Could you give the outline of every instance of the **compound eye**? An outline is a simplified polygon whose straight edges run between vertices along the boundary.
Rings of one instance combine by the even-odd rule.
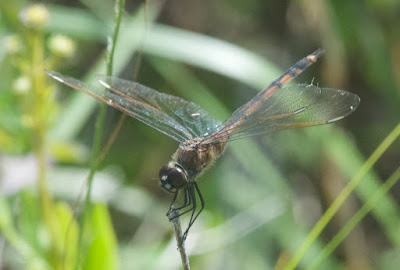
[[[184,171],[179,167],[169,167],[167,163],[160,169],[159,176],[160,185],[166,190],[170,192],[175,192],[175,191],[180,189],[186,185],[187,181],[186,175]]]

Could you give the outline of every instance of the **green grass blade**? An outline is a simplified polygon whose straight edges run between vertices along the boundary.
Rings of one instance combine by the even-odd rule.
[[[349,195],[353,191],[363,178],[376,162],[389,147],[400,135],[400,124],[398,124],[388,136],[384,140],[377,148],[374,152],[368,159],[358,173],[352,179],[339,195],[317,223],[302,244],[293,257],[286,266],[285,269],[294,269],[298,264],[308,249],[320,234],[327,224],[333,217]]]
[[[337,130],[332,130],[331,134],[335,139],[327,139],[324,144],[324,150],[329,158],[333,160],[336,165],[340,168],[340,171],[346,175],[349,180],[355,174],[363,164],[363,156],[357,149],[357,148],[352,141],[348,140],[344,133]],[[394,198],[387,196],[383,196],[380,200],[381,207],[377,207],[373,208],[371,213],[384,229],[384,230],[394,247],[400,252],[400,234],[397,232],[400,225],[400,208]],[[363,201],[367,201],[376,191],[381,185],[382,181],[372,169],[363,179],[362,185],[358,185],[355,191],[358,197]]]
[[[375,192],[371,198],[367,200],[363,206],[346,224],[335,236],[325,247],[317,258],[315,262],[309,269],[316,269],[336,248],[348,235],[363,218],[375,207],[377,207],[378,202],[390,189],[400,178],[400,168],[398,168],[379,189]]]

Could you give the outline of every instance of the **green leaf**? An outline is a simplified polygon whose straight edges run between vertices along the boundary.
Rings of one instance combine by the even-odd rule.
[[[50,146],[50,150],[52,155],[56,160],[60,162],[73,163],[82,163],[87,161],[89,157],[89,153],[88,149],[84,145],[72,142],[70,142],[54,140],[55,141],[51,141]]]
[[[84,270],[103,270],[117,269],[117,241],[114,233],[112,223],[108,211],[107,206],[103,204],[98,204],[93,207],[89,222],[85,227],[85,238],[90,240],[90,242],[85,260],[84,260]]]
[[[41,220],[42,216],[41,216],[38,204],[37,197],[33,196],[30,192],[25,191],[20,194],[20,212],[18,218],[19,231],[24,238],[36,251],[44,256],[46,249],[48,249],[50,240],[47,232],[45,231]]]
[[[4,230],[2,229],[8,228],[13,226],[12,221],[11,211],[10,210],[7,202],[4,197],[0,193],[0,228],[2,232]]]
[[[61,269],[73,269],[76,263],[77,257],[78,234],[79,230],[78,224],[74,218],[73,213],[69,206],[66,203],[60,202],[55,204],[54,208],[55,214],[55,218],[54,223],[56,224],[55,229],[56,227],[57,231],[55,235],[56,239],[54,240],[57,246],[57,249],[59,253],[58,260],[55,265]]]
[[[0,230],[1,234],[5,237],[10,244],[22,257],[26,267],[26,269],[39,270],[45,270],[50,269],[48,264],[38,252],[36,248],[31,245],[32,239],[28,239],[23,235],[18,233],[16,228],[12,220],[12,216],[10,208],[4,196],[0,196]],[[30,200],[29,196],[24,196],[28,198],[26,201]],[[37,215],[35,213],[33,216]]]

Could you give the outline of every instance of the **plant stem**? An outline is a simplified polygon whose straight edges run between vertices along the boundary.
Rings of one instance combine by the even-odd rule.
[[[91,164],[90,172],[87,181],[87,189],[81,229],[79,233],[79,248],[81,248],[83,241],[83,236],[85,220],[87,217],[91,207],[91,196],[94,176],[98,166],[98,162],[97,162],[100,152],[101,146],[101,142],[105,120],[106,104],[101,104],[99,110],[95,126],[95,133],[94,137]],[[115,48],[117,42],[121,19],[124,6],[125,0],[115,0],[114,10],[115,14],[114,21],[114,30],[112,38],[109,43],[107,59],[107,69],[106,73],[108,76],[112,75],[112,71]],[[76,264],[76,269],[80,267]]]
[[[114,27],[113,36],[108,48],[107,63],[107,75],[110,76],[112,75],[113,64],[114,54],[119,33],[119,30],[122,17],[122,12],[124,7],[125,1],[126,0],[117,0],[115,1],[114,10],[115,14],[114,21]]]
[[[176,240],[178,245],[178,249],[180,253],[182,264],[184,270],[190,270],[189,260],[186,252],[184,240],[182,234],[181,222],[180,221],[179,214],[178,210],[175,210],[172,214],[172,216],[178,216],[177,218],[173,219],[173,224]]]
[[[92,155],[92,159],[90,172],[88,178],[88,188],[85,200],[85,212],[89,209],[90,204],[92,187],[94,175],[97,169],[97,160],[99,156],[101,147],[101,140],[104,126],[105,118],[105,114],[107,105],[103,103],[100,106],[95,126],[95,132],[93,146]],[[120,26],[122,11],[124,6],[125,0],[116,0],[114,8],[115,14],[115,25],[113,35],[109,45],[107,59],[107,69],[106,74],[111,77],[112,71],[114,55],[117,40]]]
[[[50,235],[52,249],[50,249],[53,255],[58,254],[56,247],[57,247],[56,239],[56,230],[53,217],[53,205],[51,197],[48,190],[47,175],[46,152],[46,145],[48,114],[47,116],[46,112],[50,105],[49,100],[50,95],[45,85],[45,80],[43,71],[44,67],[44,54],[43,33],[36,29],[27,34],[30,41],[32,53],[31,72],[32,87],[33,95],[32,120],[35,139],[34,144],[34,150],[38,165],[38,190],[41,210],[43,217],[44,223]]]
[[[88,188],[85,201],[85,213],[90,206],[91,194],[93,182],[94,175],[97,169],[97,159],[100,153],[101,141],[103,130],[105,120],[106,104],[101,104],[100,107],[95,126],[95,131],[93,147],[92,156],[92,160],[90,172],[88,178]],[[108,76],[112,75],[112,70],[114,54],[120,25],[122,12],[124,6],[125,0],[116,0],[114,8],[115,14],[115,24],[113,36],[110,42],[108,51],[107,62],[107,70],[106,72]]]
[[[35,134],[35,151],[38,162],[39,172],[39,196],[40,196],[45,216],[49,212],[44,210],[48,209],[50,199],[49,198],[46,175],[46,162],[45,151],[46,129],[44,121],[42,118],[42,107],[44,102],[43,97],[43,79],[41,75],[38,71],[42,72],[43,68],[42,62],[43,60],[43,45],[42,38],[38,32],[34,31],[32,34],[32,77],[34,96],[33,119]]]

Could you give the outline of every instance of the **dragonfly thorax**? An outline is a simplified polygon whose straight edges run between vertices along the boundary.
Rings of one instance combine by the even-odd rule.
[[[186,186],[187,182],[188,182],[187,178],[187,174],[183,168],[178,164],[172,161],[162,166],[159,172],[159,183],[162,188],[167,191],[171,193],[174,193],[185,186]]]

